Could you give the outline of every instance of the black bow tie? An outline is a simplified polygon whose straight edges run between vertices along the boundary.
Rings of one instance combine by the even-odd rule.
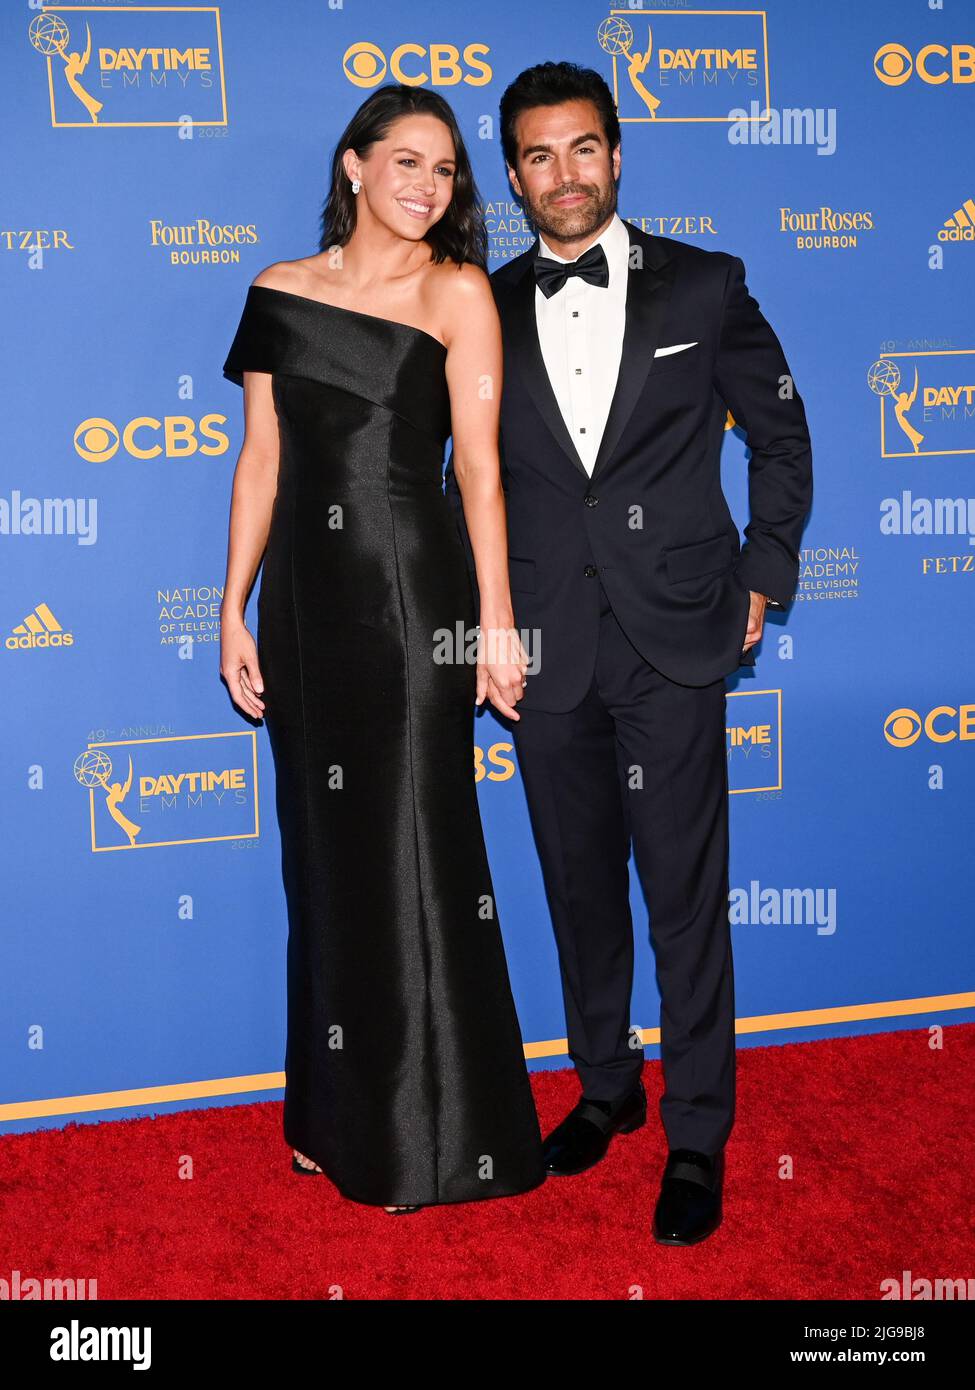
[[[563,263],[537,254],[534,261],[534,271],[537,285],[548,299],[563,287],[569,276],[578,276],[594,286],[608,287],[609,277],[608,263],[602,246],[596,243],[574,261]]]

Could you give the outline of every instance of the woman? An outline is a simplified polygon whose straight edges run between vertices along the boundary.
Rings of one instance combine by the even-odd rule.
[[[346,1196],[396,1212],[529,1190],[544,1179],[540,1139],[494,903],[473,775],[472,705],[487,698],[512,719],[523,690],[528,660],[513,628],[497,439],[502,355],[499,323],[485,269],[486,238],[468,157],[450,106],[436,93],[404,86],[378,88],[360,107],[336,146],[319,255],[270,266],[253,280],[223,372],[244,387],[245,437],[234,478],[227,576],[222,609],[221,671],[239,708],[266,722],[276,768],[276,798],[289,917],[285,1133],[296,1172],[325,1172]],[[445,662],[443,634],[474,631],[474,601],[460,537],[441,486],[444,444],[451,435],[480,592],[481,644],[475,666],[464,649]],[[257,644],[243,623],[245,601],[264,552]]]

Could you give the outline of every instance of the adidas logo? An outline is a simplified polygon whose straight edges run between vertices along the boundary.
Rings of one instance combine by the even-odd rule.
[[[5,640],[5,644],[8,650],[22,650],[52,647],[64,647],[73,645],[73,634],[63,630],[48,606],[42,602],[16,626]]]
[[[949,242],[975,241],[975,200],[969,197],[957,211],[946,220],[943,229],[938,232],[938,240]]]

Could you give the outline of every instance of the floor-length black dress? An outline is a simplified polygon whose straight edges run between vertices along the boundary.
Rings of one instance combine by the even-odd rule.
[[[448,1203],[519,1193],[542,1182],[541,1142],[509,980],[478,808],[473,762],[474,664],[434,659],[440,634],[475,626],[474,600],[461,544],[441,483],[444,446],[451,429],[443,343],[421,329],[280,290],[251,285],[223,373],[241,385],[245,369],[271,373],[281,446],[278,482],[258,601],[258,654],[264,681],[265,719],[275,763],[277,808],[288,911],[285,1140],[319,1165],[347,1197],[376,1205]]]

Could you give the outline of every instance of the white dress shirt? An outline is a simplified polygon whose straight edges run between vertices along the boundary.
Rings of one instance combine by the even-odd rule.
[[[569,277],[563,287],[548,299],[536,285],[535,305],[539,344],[549,378],[568,431],[587,472],[592,472],[617,383],[623,343],[630,244],[626,226],[615,212],[612,221],[593,245],[602,245],[608,263],[609,279],[608,287],[595,286],[576,276]],[[539,233],[539,254],[567,264],[569,260],[555,252]]]

